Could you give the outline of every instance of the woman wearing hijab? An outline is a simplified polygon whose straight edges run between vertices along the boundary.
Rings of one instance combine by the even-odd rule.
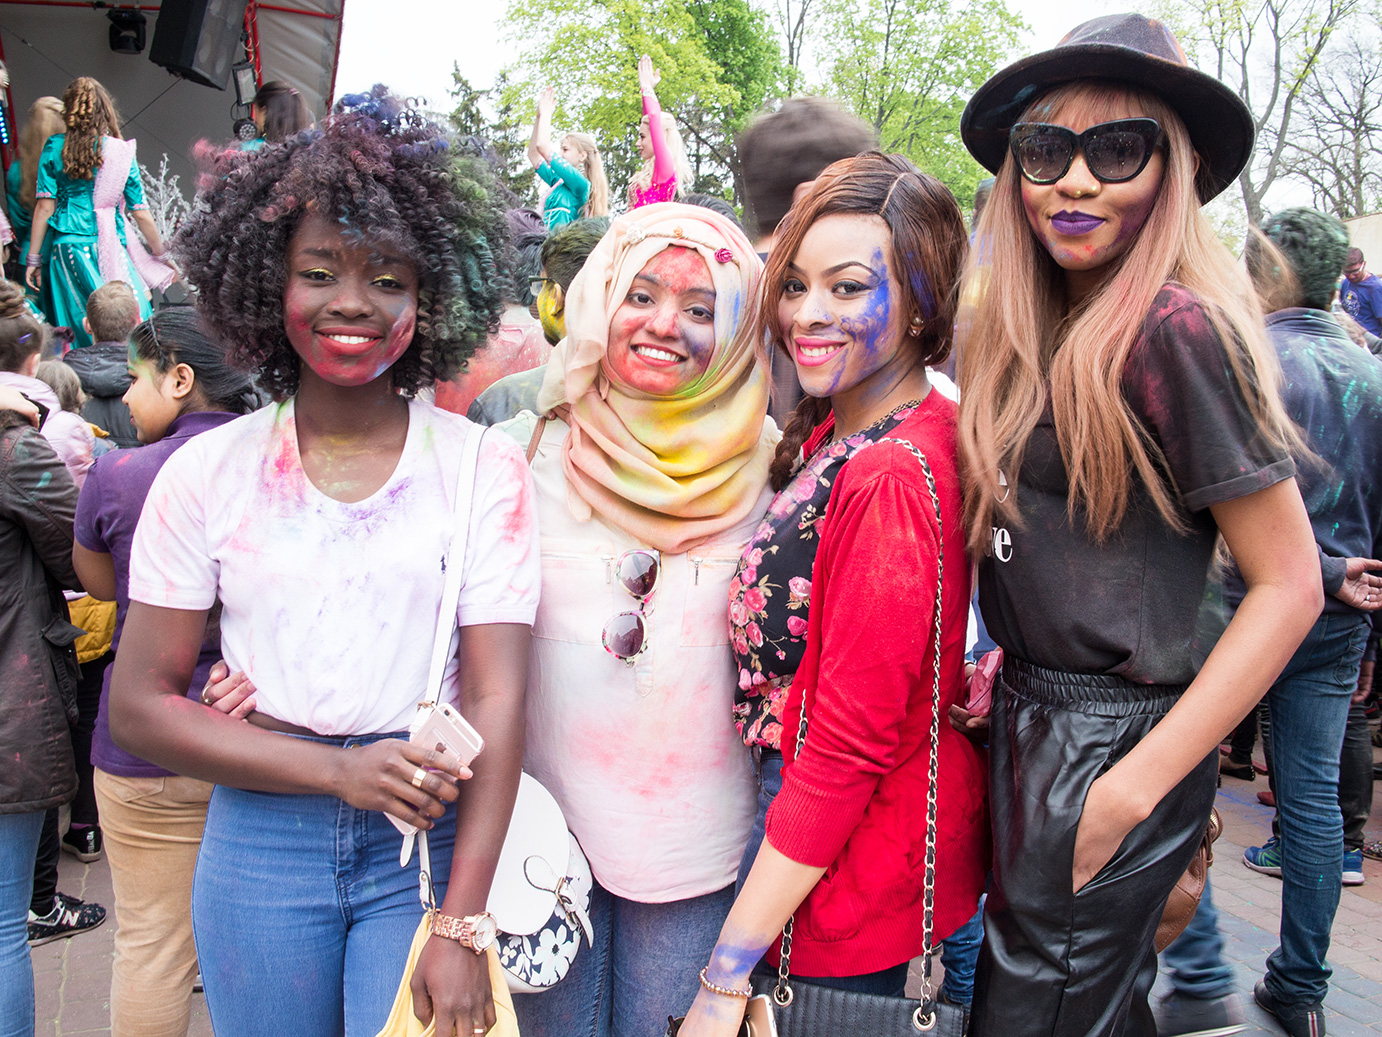
[[[526,768],[552,791],[589,859],[595,882],[590,912],[596,935],[561,983],[539,995],[514,997],[524,1035],[645,1035],[658,1032],[697,990],[696,970],[709,954],[732,901],[736,871],[754,815],[755,789],[748,754],[731,721],[736,682],[725,609],[740,554],[766,508],[776,429],[767,418],[768,381],[750,336],[736,335],[756,287],[762,265],[738,226],[707,209],[663,202],[617,219],[572,284],[565,304],[567,336],[555,349],[538,402],[546,418],[522,414],[507,427],[529,445],[540,516],[543,586],[535,625],[528,687]]]

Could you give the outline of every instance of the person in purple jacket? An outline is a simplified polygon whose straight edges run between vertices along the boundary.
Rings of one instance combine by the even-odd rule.
[[[111,991],[111,1022],[117,1032],[186,1033],[197,966],[190,907],[192,879],[212,784],[166,771],[115,746],[109,727],[110,673],[107,669],[92,746],[96,793],[112,875],[118,923]],[[152,481],[169,457],[196,435],[256,409],[259,400],[251,376],[226,366],[223,349],[207,339],[192,309],[168,309],[137,326],[131,336],[129,367],[132,382],[124,397],[143,448],[106,453],[91,468],[77,507],[73,564],[92,596],[118,603],[113,647],[118,651],[127,609],[130,557],[136,526]],[[187,695],[199,696],[221,652],[214,611]],[[252,685],[239,673],[221,687],[242,700],[237,716],[253,709]],[[216,676],[226,677],[221,663]]]

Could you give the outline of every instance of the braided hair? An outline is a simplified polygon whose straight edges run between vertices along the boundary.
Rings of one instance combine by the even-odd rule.
[[[63,172],[73,180],[94,179],[94,170],[101,165],[101,140],[103,136],[121,137],[120,121],[112,98],[102,85],[94,78],[82,76],[72,81],[64,91],[62,99],[66,133],[62,150]]]
[[[474,149],[455,146],[443,129],[378,85],[368,94],[346,95],[319,126],[256,152],[203,153],[210,175],[203,178],[204,195],[197,212],[184,222],[172,244],[189,282],[198,290],[198,306],[207,324],[225,344],[231,361],[256,372],[258,383],[282,400],[297,391],[300,367],[284,326],[283,303],[289,241],[307,211],[340,224],[346,232],[415,261],[419,282],[416,330],[409,348],[391,369],[394,386],[408,394],[463,370],[466,360],[498,326],[511,267],[507,223],[491,167]]]

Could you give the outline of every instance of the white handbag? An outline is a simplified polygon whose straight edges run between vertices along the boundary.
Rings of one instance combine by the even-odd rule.
[[[593,875],[575,836],[568,831],[561,809],[549,791],[531,775],[524,773],[487,905],[500,930],[496,949],[512,993],[540,993],[564,978],[574,961],[583,934],[588,945],[594,941],[589,915]]]

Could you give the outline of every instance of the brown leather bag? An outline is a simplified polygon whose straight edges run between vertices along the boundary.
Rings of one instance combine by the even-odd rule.
[[[1213,808],[1203,839],[1186,872],[1181,876],[1169,897],[1156,933],[1155,948],[1159,954],[1186,928],[1196,911],[1206,885],[1208,869],[1213,863],[1213,844],[1222,832],[1222,821],[1217,808]]]

